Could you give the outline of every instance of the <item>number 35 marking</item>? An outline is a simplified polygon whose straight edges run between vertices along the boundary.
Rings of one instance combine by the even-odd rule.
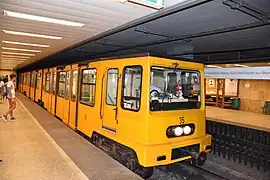
[[[180,124],[184,124],[185,122],[184,117],[179,117],[180,123]]]

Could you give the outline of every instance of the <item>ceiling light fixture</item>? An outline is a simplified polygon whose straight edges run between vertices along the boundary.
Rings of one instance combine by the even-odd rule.
[[[14,48],[2,47],[2,49],[7,50],[11,50],[20,51],[33,52],[42,52],[39,50],[34,50],[28,49]]]
[[[21,42],[9,41],[3,40],[2,43],[10,44],[21,45],[30,46],[41,47],[45,47],[43,48],[47,47],[51,47],[48,45],[39,44],[25,43]]]
[[[81,27],[85,25],[86,24],[81,23],[58,19],[45,17],[33,15],[21,13],[9,11],[4,10],[4,16],[14,17],[17,18],[31,20],[36,21],[49,23],[58,24],[66,26]]]
[[[3,30],[3,32],[7,34],[18,35],[24,36],[35,37],[41,38],[52,39],[63,39],[63,37],[55,36],[46,35],[40,34],[29,33],[23,32],[13,31],[7,30]]]
[[[1,61],[5,64],[8,63],[13,63],[15,64],[20,63],[24,63],[21,61]]]
[[[31,56],[35,56],[35,54],[31,54],[21,53],[7,52],[2,52],[2,54],[7,54],[16,55],[20,55]]]
[[[18,61],[26,61],[26,59],[22,59],[12,58],[1,58],[1,60],[6,60],[15,61],[13,60]]]
[[[211,65],[206,65],[206,67],[213,68],[223,68],[221,66]]]
[[[19,56],[7,55],[3,55],[2,53],[1,57],[12,58],[18,58],[29,59],[31,57],[23,56]]]
[[[238,64],[234,64],[234,66],[239,67],[249,67],[249,66]]]

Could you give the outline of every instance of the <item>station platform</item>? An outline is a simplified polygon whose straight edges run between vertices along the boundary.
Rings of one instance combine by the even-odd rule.
[[[270,115],[266,115],[262,114],[249,112],[237,110],[225,109],[220,108],[211,106],[206,106],[206,119],[209,120],[224,123],[230,124],[238,126],[244,127],[270,132]]]
[[[139,180],[141,178],[114,160],[71,129],[66,126],[53,116],[44,110],[32,101],[20,93],[17,93],[18,101],[15,113],[16,122],[6,122],[0,119],[0,159],[4,161],[0,165],[0,180],[35,180],[37,179],[42,180],[84,180],[88,179],[99,180]],[[0,113],[3,114],[7,109],[8,105],[6,101],[4,104],[0,104]]]

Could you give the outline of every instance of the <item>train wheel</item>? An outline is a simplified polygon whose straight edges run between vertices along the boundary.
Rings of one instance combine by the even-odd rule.
[[[151,177],[153,173],[153,167],[144,167],[140,166],[136,171],[136,173],[142,177],[142,178],[147,179]]]
[[[140,176],[145,179],[147,179],[151,177],[153,173],[153,167],[144,167],[139,164],[138,159],[135,152],[129,148],[128,148],[113,141],[97,133],[93,133],[91,137],[91,142],[99,148],[104,151],[109,155],[125,166],[132,171]]]

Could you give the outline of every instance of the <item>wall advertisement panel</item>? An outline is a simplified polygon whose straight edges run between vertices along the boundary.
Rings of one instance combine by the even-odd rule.
[[[212,78],[231,79],[262,79],[266,80],[270,79],[270,66],[268,67],[257,67],[239,68],[206,68],[204,69],[206,78]]]

